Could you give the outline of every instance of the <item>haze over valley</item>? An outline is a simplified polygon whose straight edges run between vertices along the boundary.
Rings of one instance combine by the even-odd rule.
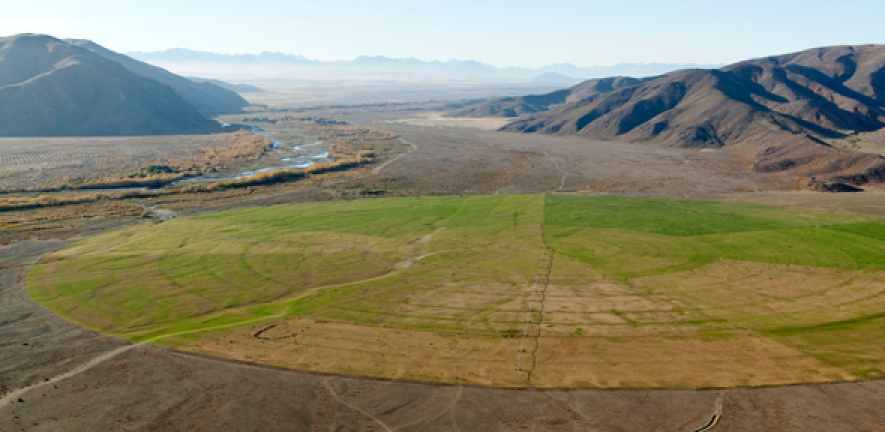
[[[614,76],[634,76],[641,77],[659,75],[679,69],[698,67],[715,67],[721,65],[708,65],[665,63],[629,63],[606,66],[578,67],[568,63],[554,64],[538,68],[510,67],[500,67],[472,60],[424,61],[414,58],[391,58],[383,56],[360,56],[352,60],[325,61],[311,60],[299,55],[265,52],[258,54],[222,54],[174,48],[156,52],[127,52],[130,57],[183,74],[207,76],[224,79],[279,79],[292,78],[321,80],[336,79],[362,80],[385,79],[417,80],[424,79],[473,80],[533,80],[537,81],[576,80]]]

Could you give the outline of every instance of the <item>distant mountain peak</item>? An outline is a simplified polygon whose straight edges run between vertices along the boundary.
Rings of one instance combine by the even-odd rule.
[[[302,70],[321,71],[352,76],[358,76],[365,71],[360,68],[371,67],[372,77],[379,74],[406,75],[421,77],[469,79],[519,79],[530,80],[540,75],[554,73],[580,79],[597,78],[617,75],[642,77],[660,75],[674,70],[702,66],[712,68],[723,65],[672,64],[652,63],[628,63],[611,66],[578,67],[568,63],[558,63],[538,68],[506,67],[501,68],[475,60],[463,60],[454,58],[444,61],[425,61],[413,57],[395,58],[382,55],[372,56],[362,55],[351,60],[325,61],[309,60],[303,56],[273,52],[263,52],[259,54],[221,54],[176,48],[163,51],[151,52],[129,52],[130,56],[149,63],[172,69],[185,65],[196,65],[206,63],[223,65],[228,67],[249,68],[248,73],[253,76],[260,77],[273,73],[279,76],[276,69],[262,69],[263,65],[271,64],[280,67],[289,75],[296,75]],[[191,68],[188,73],[197,74],[201,73]],[[209,74],[215,71],[206,69]]]

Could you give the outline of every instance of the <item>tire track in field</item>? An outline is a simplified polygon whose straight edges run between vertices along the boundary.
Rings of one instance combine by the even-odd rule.
[[[527,381],[531,381],[531,376],[535,369],[537,361],[536,355],[539,348],[539,339],[541,335],[541,327],[543,322],[546,294],[549,284],[555,250],[550,248],[545,245],[539,265],[529,302],[524,331],[519,351],[517,363],[517,371],[527,370]],[[534,347],[531,351],[531,366],[523,368],[521,362],[523,353],[528,353],[525,341],[529,338],[533,339],[534,343]],[[530,325],[536,325],[537,329],[530,337],[529,330]],[[539,315],[536,323],[532,318],[532,313],[536,311]],[[537,308],[533,307],[536,300],[538,304]]]
[[[30,391],[44,386],[54,384],[65,379],[69,378],[84,372],[120,354],[140,346],[142,344],[131,344],[106,352],[79,366],[69,371],[33,385],[14,390],[0,398],[0,408],[4,407],[15,400],[20,398]]]
[[[326,378],[328,379],[321,380],[331,395],[335,399],[340,403],[364,415],[370,419],[374,421],[385,430],[388,432],[394,432],[394,429],[392,429],[387,425],[379,419],[368,412],[358,407],[347,402],[340,397],[329,382],[330,378]]]
[[[540,297],[538,301],[539,305],[537,310],[538,312],[537,331],[533,337],[534,343],[534,348],[531,353],[531,366],[528,371],[527,376],[527,381],[531,382],[531,376],[535,369],[537,364],[537,360],[536,355],[539,348],[539,339],[541,335],[541,331],[544,317],[546,294],[550,281],[550,274],[552,269],[555,253],[555,249],[548,249],[547,257],[544,262],[541,272],[541,278],[540,289],[538,293]]]
[[[706,432],[712,430],[718,423],[722,416],[723,405],[725,393],[725,391],[721,391],[718,395],[716,400],[714,404],[714,411],[712,415],[711,419],[707,424],[700,428],[695,430],[694,432]]]
[[[559,172],[563,173],[560,185],[556,189],[551,192],[556,193],[561,191],[565,186],[565,181],[569,174],[569,172],[561,168],[557,161],[545,150],[542,150],[543,152],[554,165]]]
[[[401,138],[397,138],[404,144],[406,144],[412,147],[412,149],[404,153],[402,153],[389,160],[374,168],[372,172],[374,174],[378,174],[386,167],[392,163],[405,156],[413,152],[414,151],[418,150],[418,147],[411,143]]]

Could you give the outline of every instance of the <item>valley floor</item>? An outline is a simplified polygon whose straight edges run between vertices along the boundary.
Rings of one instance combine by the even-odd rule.
[[[877,380],[838,384],[819,384],[719,390],[510,390],[413,383],[400,380],[380,380],[284,370],[186,354],[147,343],[101,363],[83,373],[22,396],[22,400],[0,408],[0,430],[142,429],[154,430],[237,429],[288,430],[294,429],[385,430],[509,430],[523,427],[536,430],[696,430],[709,422],[721,396],[723,413],[715,430],[875,430],[885,428],[885,417],[878,408],[885,402],[885,382]],[[374,175],[330,180],[292,189],[276,188],[229,202],[205,205],[202,209],[169,208],[189,214],[231,208],[353,197],[352,190],[382,190],[389,196],[420,194],[599,193],[749,201],[765,200],[765,204],[815,208],[835,207],[863,214],[884,215],[885,201],[880,194],[839,195],[772,192],[752,193],[780,188],[776,181],[745,172],[725,154],[671,151],[638,145],[623,150],[624,144],[591,142],[575,139],[514,135],[453,128],[431,128],[403,125],[385,125],[418,148]],[[37,258],[79,239],[141,221],[114,217],[86,221],[58,221],[4,234],[0,256],[3,262],[0,320],[0,393],[32,385],[64,373],[127,342],[70,324],[27,299],[23,274]],[[277,326],[262,333],[269,337],[285,335]],[[529,251],[536,266],[540,250]],[[377,119],[368,115],[363,121],[369,125]],[[716,277],[712,272],[697,277]]]

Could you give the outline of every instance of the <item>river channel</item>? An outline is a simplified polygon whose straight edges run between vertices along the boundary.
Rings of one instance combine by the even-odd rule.
[[[279,131],[268,131],[253,126],[251,130],[253,134],[271,139],[274,155],[271,159],[267,156],[262,157],[262,163],[231,175],[215,173],[202,175],[180,179],[158,187],[83,188],[79,190],[85,192],[147,190],[157,190],[180,183],[197,182],[227,181],[251,177],[260,173],[270,171],[303,169],[317,163],[335,161],[329,157],[328,145],[321,141],[306,140],[294,129],[283,129]],[[230,127],[230,124],[219,122],[225,127]]]
[[[273,151],[278,155],[278,161],[266,166],[257,167],[240,172],[232,176],[219,176],[203,175],[184,179],[176,181],[170,184],[189,182],[235,180],[253,176],[259,173],[270,171],[304,169],[316,163],[335,161],[329,157],[328,148],[322,141],[315,141],[311,143],[306,143],[298,139],[299,145],[293,145],[293,139],[287,139],[283,142],[273,137],[282,133],[290,138],[291,133],[296,131],[289,129],[284,129],[280,131],[268,131],[252,126],[252,133],[256,135],[271,138]],[[228,123],[222,123],[222,126],[229,127]]]

